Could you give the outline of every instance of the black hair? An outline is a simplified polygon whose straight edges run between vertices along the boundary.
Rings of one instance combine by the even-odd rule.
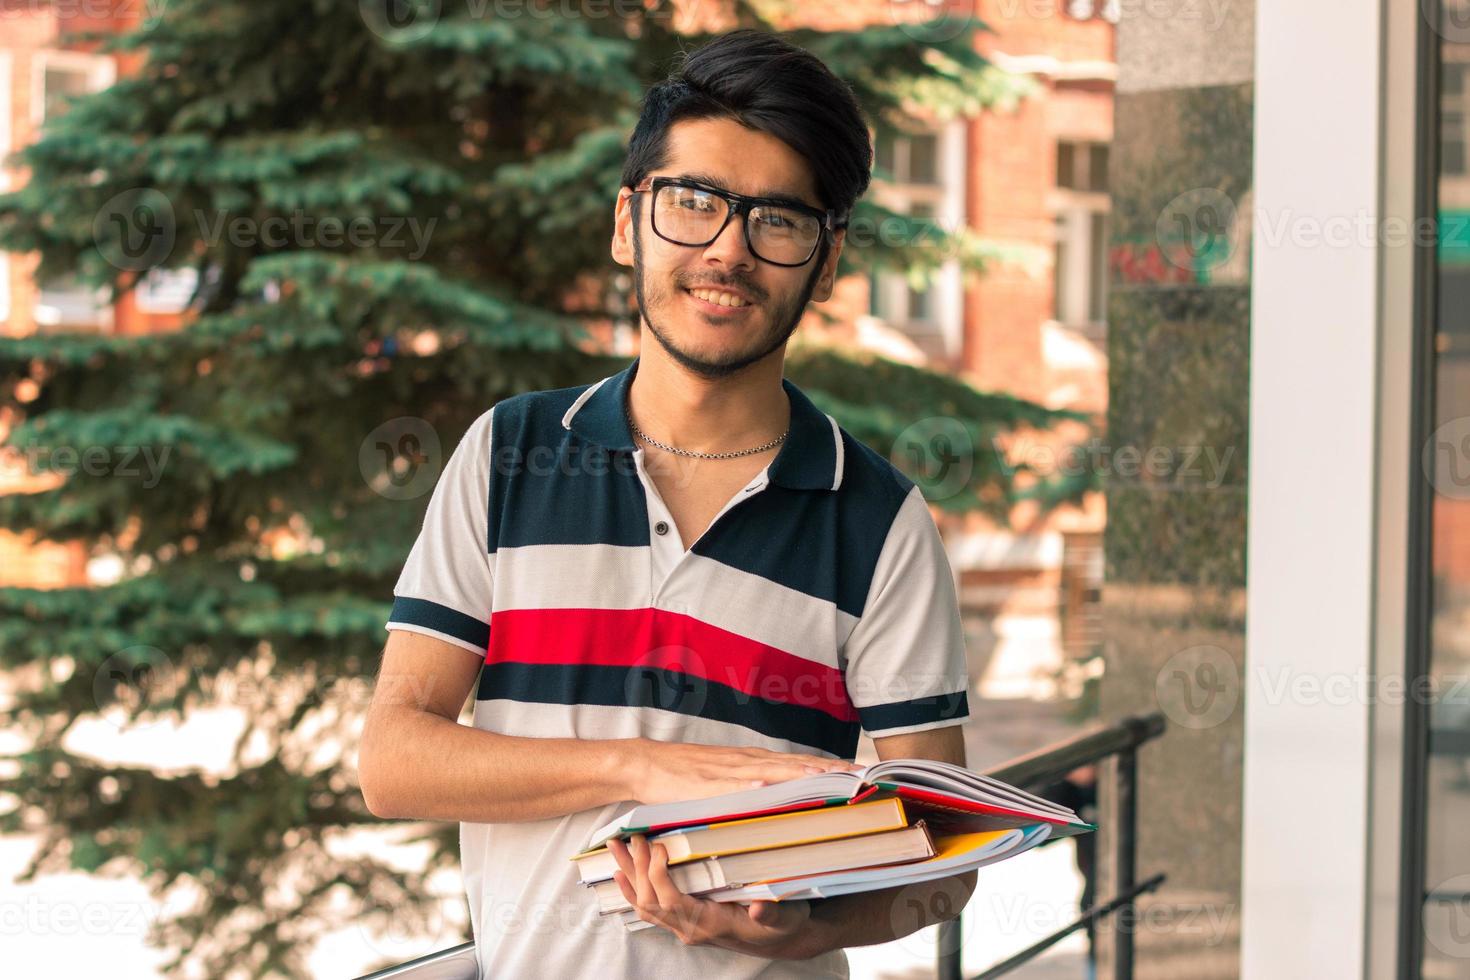
[[[640,117],[633,133],[621,180],[622,186],[634,187],[651,171],[665,165],[669,130],[678,120],[726,117],[780,139],[809,162],[823,206],[834,210],[838,227],[846,224],[855,201],[867,190],[871,175],[872,148],[867,125],[852,90],[816,56],[777,35],[751,28],[728,32],[687,53],[668,78],[652,86],[644,96]]]

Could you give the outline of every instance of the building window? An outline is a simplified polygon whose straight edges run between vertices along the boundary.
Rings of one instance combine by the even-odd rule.
[[[1109,148],[1107,144],[1060,141],[1057,146],[1057,166],[1056,185],[1061,188],[1083,191],[1107,192]]]
[[[116,68],[111,57],[67,51],[41,51],[33,58],[31,111],[34,123],[39,126],[47,120],[59,117],[70,107],[70,101],[78,96],[106,88],[115,80]]]
[[[92,289],[84,286],[75,273],[68,273],[40,284],[34,312],[34,321],[38,329],[50,332],[83,332],[110,331],[113,325],[113,311],[107,300],[107,291],[102,288]]]
[[[199,281],[198,271],[193,268],[167,269],[156,268],[149,271],[141,280],[135,290],[135,300],[137,308],[140,312],[152,314],[177,314],[185,311]]]
[[[1106,315],[1108,210],[1110,206],[1107,190],[1109,147],[1103,143],[1062,140],[1057,144],[1056,187],[1051,199],[1055,236],[1053,288],[1054,318],[1057,322],[1099,336],[1105,328]]]
[[[1441,81],[1440,159],[1442,174],[1453,176],[1467,176],[1467,118],[1470,114],[1467,99],[1470,95],[1470,88],[1466,85],[1470,64],[1446,60],[1443,66]]]
[[[13,63],[11,55],[4,51],[0,51],[0,193],[10,190],[11,177],[9,169],[4,166],[4,162],[9,156],[12,150],[12,69]]]
[[[906,215],[930,219],[947,232],[964,225],[964,123],[959,121],[934,130],[881,137],[876,140],[874,198],[886,208]],[[870,313],[905,333],[926,355],[941,361],[958,355],[962,338],[963,288],[957,262],[945,264],[924,289],[914,289],[900,272],[881,272],[870,277]]]
[[[32,60],[31,112],[34,123],[39,126],[64,114],[74,97],[106,88],[115,80],[115,65],[111,57],[67,51],[41,51]],[[38,329],[49,331],[108,331],[113,326],[113,312],[106,300],[106,290],[84,287],[73,272],[38,284],[38,295],[34,311],[34,321]]]
[[[1116,25],[1121,18],[1121,0],[1067,0],[1065,8],[1068,16],[1076,20],[1086,20],[1099,19]]]

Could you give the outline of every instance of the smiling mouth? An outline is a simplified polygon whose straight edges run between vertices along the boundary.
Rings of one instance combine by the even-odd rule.
[[[702,308],[709,312],[730,313],[742,311],[753,307],[755,303],[724,291],[697,287],[683,290]]]

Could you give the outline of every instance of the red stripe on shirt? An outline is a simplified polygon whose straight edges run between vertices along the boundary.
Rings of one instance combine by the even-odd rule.
[[[648,607],[636,609],[559,608],[503,610],[492,613],[487,662],[512,662],[538,664],[580,664],[655,668],[675,671],[724,685],[761,699],[819,709],[842,721],[857,721],[857,712],[847,695],[843,672],[679,613]]]

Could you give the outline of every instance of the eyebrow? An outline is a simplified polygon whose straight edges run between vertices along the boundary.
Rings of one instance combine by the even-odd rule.
[[[793,194],[775,188],[767,188],[746,196],[756,197],[776,203],[797,205],[822,211],[827,210],[819,205],[813,204]],[[687,180],[705,184],[730,193],[736,193],[723,181],[711,175],[697,172],[686,172],[677,175],[679,179]]]

